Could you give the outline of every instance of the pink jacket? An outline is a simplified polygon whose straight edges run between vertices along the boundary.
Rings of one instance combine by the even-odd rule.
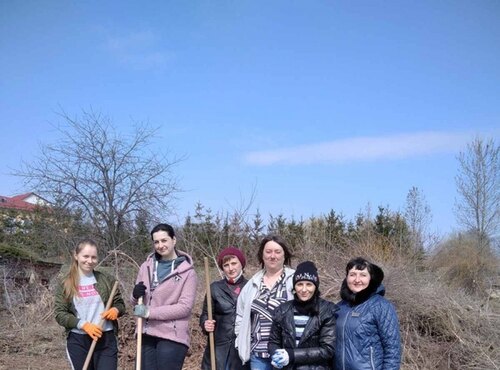
[[[197,277],[192,262],[192,258],[187,254],[180,251],[176,251],[178,256],[185,256],[186,260],[184,261],[175,269],[151,292],[150,287],[150,283],[153,279],[154,260],[155,262],[154,254],[151,254],[141,266],[136,280],[136,284],[142,281],[146,286],[146,294],[143,299],[143,303],[147,305],[149,309],[149,317],[143,321],[143,333],[149,335],[174,341],[190,346],[189,323],[196,296],[197,284]],[[132,303],[137,305],[137,301],[132,297]],[[149,270],[150,277],[148,275],[148,266]]]

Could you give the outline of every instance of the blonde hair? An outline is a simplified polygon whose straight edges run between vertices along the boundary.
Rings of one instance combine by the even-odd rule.
[[[64,280],[63,285],[63,294],[67,301],[71,301],[75,296],[79,296],[78,286],[79,280],[78,262],[75,256],[78,255],[85,246],[91,246],[97,248],[97,243],[91,239],[82,239],[77,245],[74,251],[71,265],[68,273]]]

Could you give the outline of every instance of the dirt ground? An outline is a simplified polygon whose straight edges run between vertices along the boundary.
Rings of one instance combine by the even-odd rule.
[[[61,330],[50,322],[40,323],[34,323],[30,328],[21,326],[25,322],[20,322],[19,318],[14,319],[9,311],[1,311],[0,320],[2,331],[0,339],[0,370],[23,369],[68,369],[69,367],[65,353],[63,336]]]

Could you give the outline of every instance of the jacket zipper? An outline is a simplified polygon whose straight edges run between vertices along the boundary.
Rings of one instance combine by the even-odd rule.
[[[345,370],[345,336],[346,324],[348,319],[351,312],[351,310],[349,310],[346,315],[344,322],[344,324],[342,334],[342,366],[343,370]]]
[[[373,348],[374,347],[370,346],[370,360],[372,369],[375,370],[375,368],[373,356]]]
[[[162,283],[174,277],[179,276],[181,275],[177,272],[177,273],[169,275],[162,280],[162,281],[158,283],[158,286]],[[145,334],[147,333],[147,329],[149,318],[144,320],[144,324],[143,333]],[[153,296],[152,298],[154,290],[152,291],[149,297],[148,307],[149,305],[150,307]],[[173,321],[174,325],[174,329],[175,335],[177,335],[176,328],[176,322],[175,320]],[[150,278],[149,274],[148,277]]]

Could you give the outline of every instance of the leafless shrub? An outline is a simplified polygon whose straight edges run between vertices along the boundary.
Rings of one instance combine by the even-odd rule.
[[[399,315],[404,348],[403,359],[403,367],[407,369],[498,369],[500,362],[500,350],[492,343],[500,343],[500,317],[492,311],[487,311],[482,308],[481,302],[458,290],[453,289],[439,281],[432,272],[410,271],[399,266],[391,266],[387,269],[389,278],[387,284],[388,298],[395,303]]]
[[[499,275],[499,260],[490,249],[483,248],[483,249],[477,247],[475,238],[469,235],[458,235],[450,238],[439,246],[434,253],[430,261],[430,266],[438,275],[440,279],[453,288],[462,289],[471,294],[476,294],[484,296],[486,292],[491,286],[492,280],[496,279]]]
[[[49,361],[64,358],[63,336],[59,326],[53,324],[53,294],[49,288],[37,282],[30,282],[24,291],[30,293],[23,296],[27,299],[23,302],[19,301],[6,310],[0,310],[0,363],[4,363],[9,368],[21,368],[19,361],[10,365],[12,355],[19,356],[25,364],[31,363],[36,364],[41,355]]]

